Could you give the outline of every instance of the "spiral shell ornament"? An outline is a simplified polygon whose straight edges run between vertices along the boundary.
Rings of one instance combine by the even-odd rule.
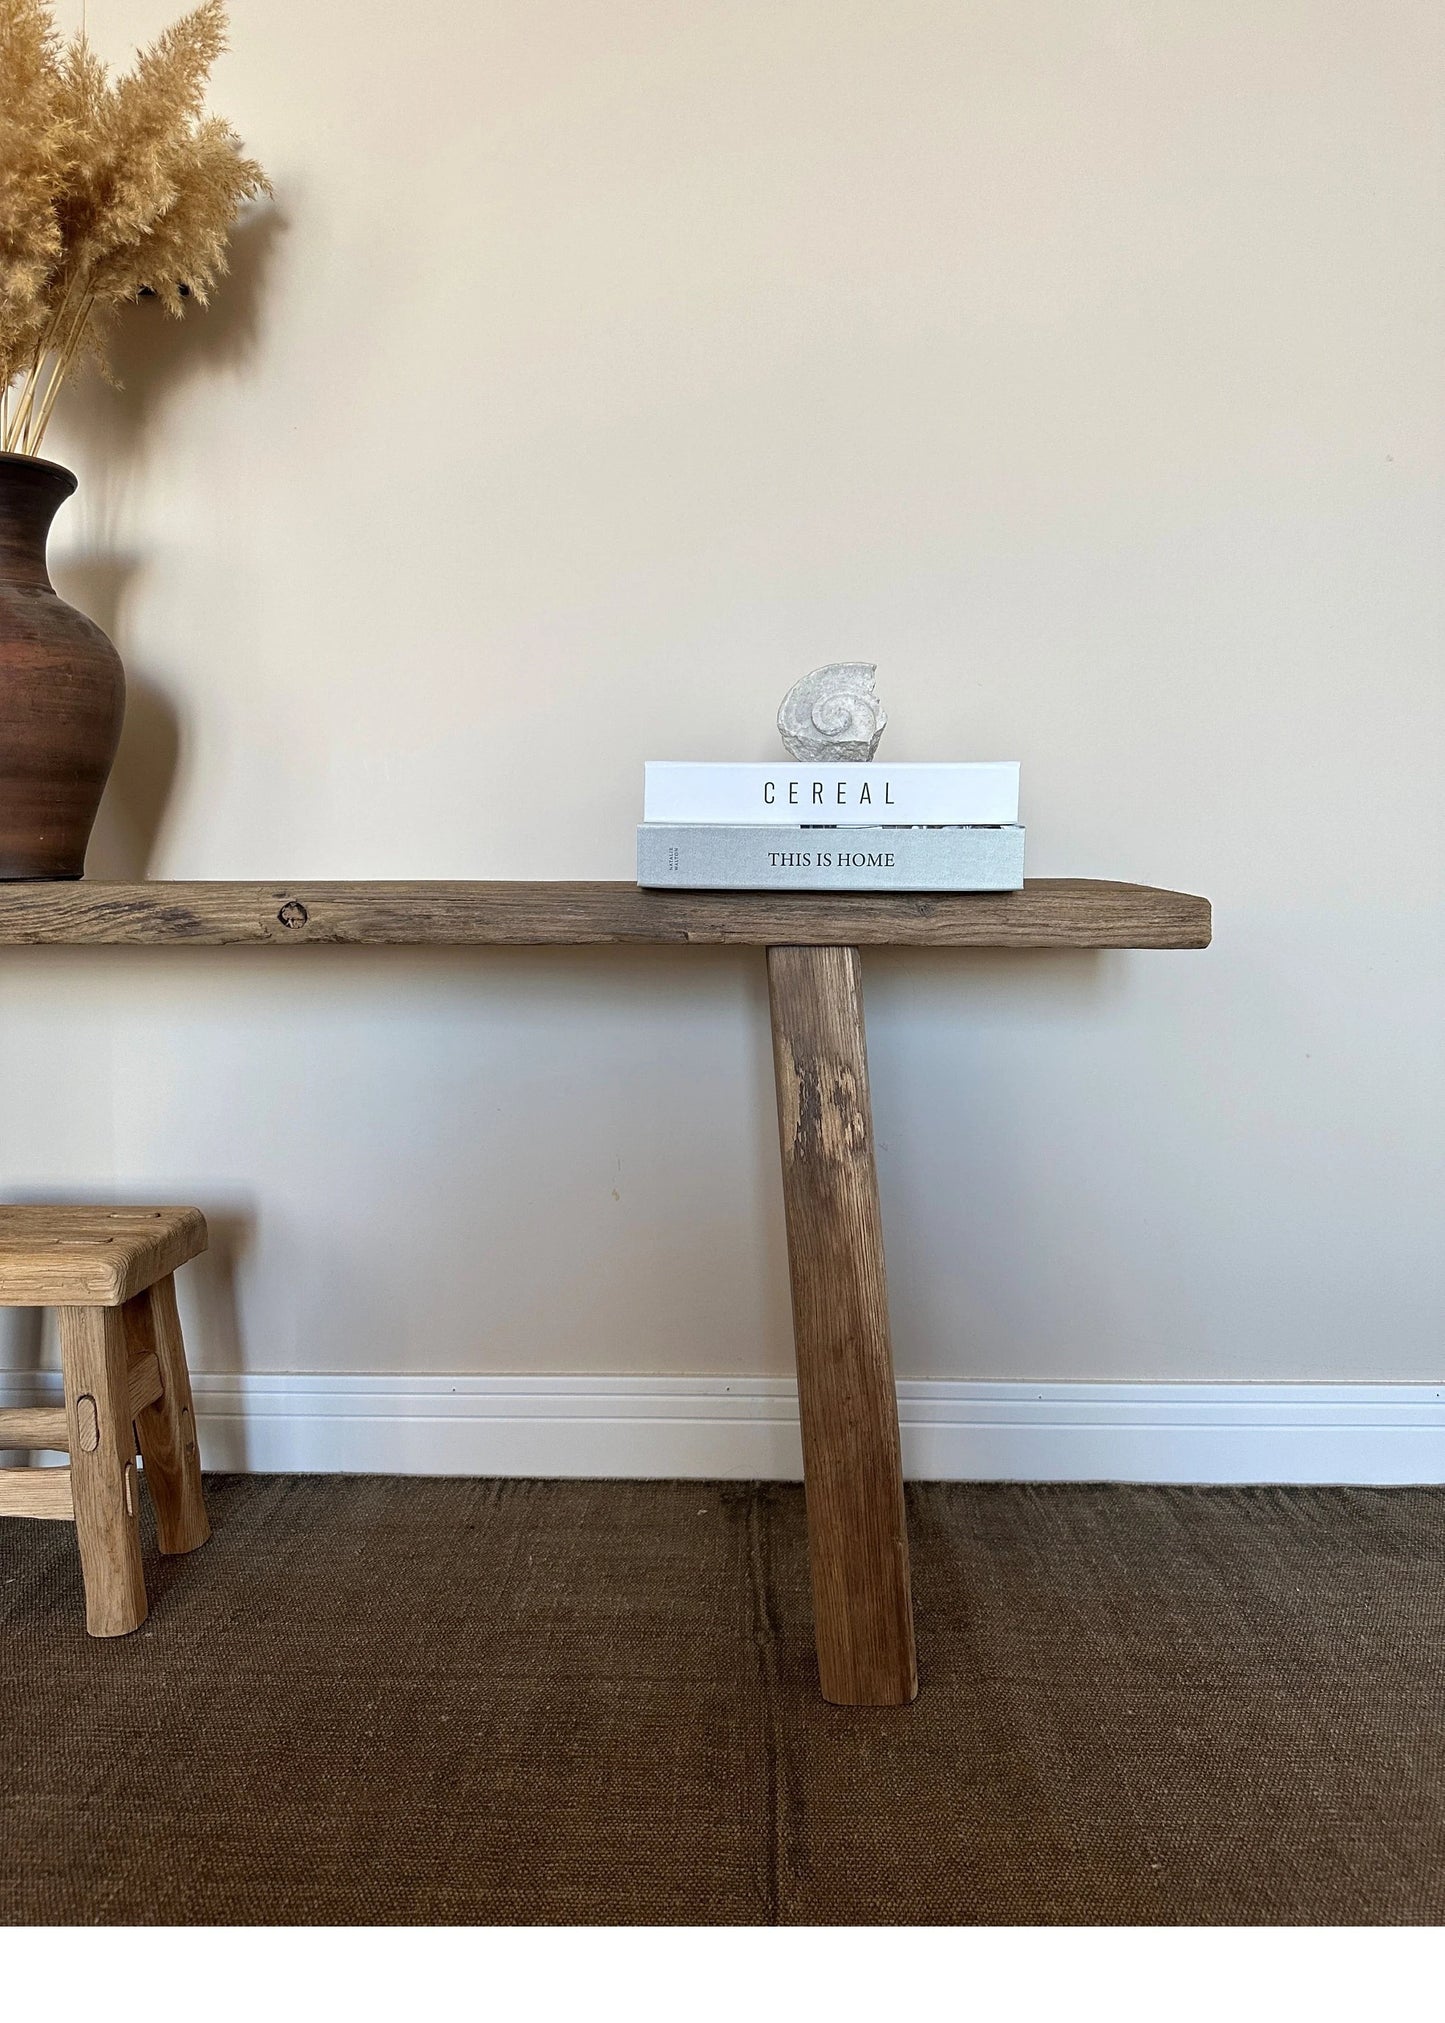
[[[876,663],[833,663],[818,668],[797,681],[783,698],[776,723],[788,755],[802,762],[831,763],[865,763],[872,759],[888,719],[875,690]]]

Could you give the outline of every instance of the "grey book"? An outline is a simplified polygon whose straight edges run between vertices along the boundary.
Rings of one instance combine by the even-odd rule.
[[[637,883],[645,888],[794,891],[1015,891],[1023,885],[1024,831],[1022,826],[859,827],[839,828],[783,825],[643,823],[637,830]]]

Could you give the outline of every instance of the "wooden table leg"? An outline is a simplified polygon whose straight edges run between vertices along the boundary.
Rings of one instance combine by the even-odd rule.
[[[856,947],[772,946],[767,952],[819,1670],[823,1696],[838,1705],[903,1705],[915,1697],[917,1685],[896,1395],[892,1365],[864,1030],[860,960]]]

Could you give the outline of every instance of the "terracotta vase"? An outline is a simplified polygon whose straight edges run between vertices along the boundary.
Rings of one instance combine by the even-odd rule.
[[[55,512],[76,488],[76,476],[59,465],[31,457],[0,453],[0,880],[79,878],[83,873],[87,844],[120,738],[125,688],[121,659],[101,629],[56,594],[46,568],[46,541]]]

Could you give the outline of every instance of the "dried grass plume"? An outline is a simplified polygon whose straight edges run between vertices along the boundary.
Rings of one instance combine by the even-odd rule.
[[[238,212],[271,187],[226,122],[205,112],[205,93],[212,66],[227,44],[224,0],[204,0],[140,54],[130,74],[113,79],[81,33],[62,44],[46,0],[0,0],[0,448],[36,455],[65,377],[78,360],[90,354],[105,371],[106,338],[113,316],[142,296],[154,296],[171,315],[181,316],[192,301],[205,306],[216,278],[226,271],[226,244]]]

